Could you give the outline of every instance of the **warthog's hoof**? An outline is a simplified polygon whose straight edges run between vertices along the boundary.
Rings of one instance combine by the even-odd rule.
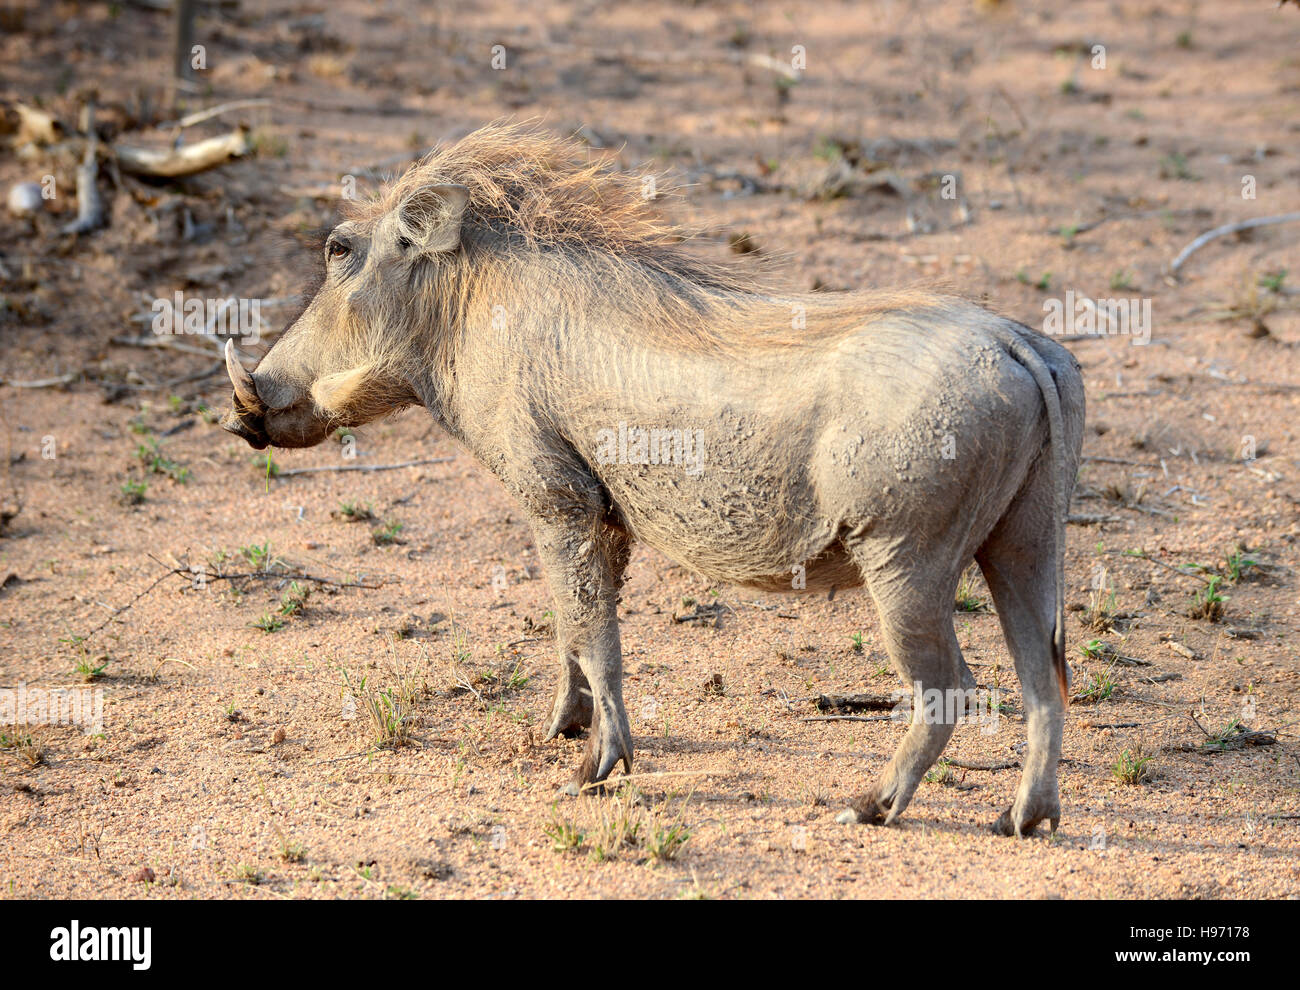
[[[1059,824],[1059,808],[1044,811],[1038,814],[1022,812],[1018,814],[1013,806],[1002,813],[991,826],[991,830],[996,834],[1004,836],[1028,837],[1033,835],[1038,825],[1045,819],[1049,821],[1050,832],[1055,833]]]
[[[592,727],[582,761],[574,775],[560,790],[560,795],[573,796],[599,790],[588,785],[603,782],[618,763],[622,761],[624,773],[630,774],[632,766],[632,743],[625,717],[617,719],[613,718],[597,719]]]
[[[593,718],[593,707],[590,689],[572,691],[566,694],[557,694],[548,723],[544,741],[548,741],[558,736],[573,737],[591,726]]]
[[[839,814],[836,819],[837,823],[850,825],[857,824],[890,825],[897,816],[893,814],[890,805],[876,796],[874,791],[857,797],[851,802],[850,807]]]

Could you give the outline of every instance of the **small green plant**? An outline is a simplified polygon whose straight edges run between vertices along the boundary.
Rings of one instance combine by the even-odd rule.
[[[584,843],[586,837],[584,832],[578,830],[575,825],[567,821],[561,822],[558,818],[555,806],[552,807],[552,821],[543,827],[544,834],[551,839],[553,850],[557,853],[566,853],[580,850]]]
[[[1234,718],[1221,729],[1212,734],[1207,734],[1208,738],[1201,744],[1203,748],[1212,748],[1224,750],[1233,746],[1238,736],[1245,732],[1245,726],[1240,718]]]
[[[1120,782],[1131,785],[1136,785],[1150,778],[1150,765],[1153,758],[1125,748],[1112,767],[1112,775]]]
[[[272,554],[270,540],[262,544],[251,544],[240,548],[239,552],[256,571],[268,571],[280,561]]]
[[[1258,284],[1263,288],[1274,293],[1281,293],[1283,290],[1283,284],[1287,275],[1287,270],[1283,269],[1274,272],[1262,273],[1258,279]]]
[[[253,456],[250,460],[256,470],[268,480],[279,475],[280,469],[278,465],[274,462],[272,450],[268,449],[267,451]]]
[[[863,633],[859,631],[851,634],[852,649],[856,652],[862,652],[863,648]]]
[[[65,644],[75,654],[74,672],[80,676],[84,682],[91,682],[99,678],[108,665],[108,659],[105,655],[92,660],[85,645],[88,636],[71,633],[66,637],[60,638],[59,642]]]
[[[341,502],[336,516],[347,522],[361,522],[375,519],[372,507],[369,503],[362,503],[355,501]]]
[[[1099,659],[1106,655],[1110,652],[1102,640],[1098,639],[1094,639],[1079,647],[1080,652],[1086,657],[1090,659]]]
[[[280,613],[288,618],[301,613],[305,606],[305,603],[310,591],[297,581],[293,581],[281,597]]]
[[[941,759],[925,776],[923,782],[947,786],[953,786],[959,781],[950,763],[945,759]]]
[[[1161,160],[1159,172],[1161,178],[1167,179],[1171,178],[1184,181],[1196,181],[1199,177],[1191,172],[1186,155],[1180,152],[1172,152]]]
[[[1257,569],[1261,566],[1258,561],[1246,556],[1246,548],[1239,545],[1236,549],[1227,555],[1225,560],[1226,578],[1231,584],[1237,584],[1245,577],[1247,570],[1253,568]]]
[[[404,528],[402,523],[394,521],[389,521],[372,532],[372,540],[376,545],[384,546],[400,543],[399,534]]]
[[[254,865],[250,864],[239,864],[234,873],[233,879],[238,882],[256,886],[263,881],[264,877],[263,873]]]
[[[1112,697],[1119,686],[1118,682],[1114,676],[1113,667],[1109,667],[1098,673],[1088,673],[1082,688],[1076,696],[1074,700],[1084,703],[1098,703]]]
[[[1117,594],[1105,580],[1104,575],[1092,592],[1089,603],[1082,615],[1082,622],[1089,630],[1098,633],[1104,633],[1112,631],[1115,625],[1117,608]]]
[[[1109,284],[1111,291],[1116,291],[1131,290],[1134,288],[1133,277],[1131,273],[1124,269],[1120,269],[1111,276]]]
[[[136,457],[149,472],[167,476],[177,483],[185,484],[191,478],[189,469],[180,465],[163,454],[159,441],[153,437],[148,437],[145,441],[137,445]]]
[[[143,503],[146,497],[147,487],[147,482],[143,480],[128,479],[120,486],[122,503],[129,506]]]
[[[691,837],[691,830],[682,822],[666,825],[654,824],[644,842],[645,850],[651,860],[659,862],[675,860]]]
[[[107,667],[107,662],[97,664],[89,659],[87,655],[83,654],[74,665],[74,672],[81,676],[82,680],[86,682],[91,682],[99,678]]]
[[[1207,578],[1205,586],[1193,596],[1189,617],[1196,619],[1202,619],[1212,622],[1217,622],[1222,618],[1226,599],[1218,589],[1223,578],[1217,574]]]
[[[410,713],[422,688],[399,664],[394,673],[395,687],[377,688],[370,684],[366,676],[362,676],[358,684],[354,687],[346,670],[342,672],[344,690],[365,710],[368,716],[375,746],[382,748],[397,748],[411,742],[412,717]]]
[[[268,612],[263,614],[258,620],[250,624],[251,627],[259,629],[265,633],[270,634],[278,631],[284,627],[285,621],[281,618]]]
[[[955,597],[954,606],[955,611],[971,613],[990,611],[987,604],[976,592],[977,578],[973,564],[964,571],[958,585]]]
[[[47,754],[47,749],[41,740],[33,734],[18,734],[12,735],[0,730],[0,750],[13,754],[23,762],[32,767],[38,766],[44,762]]]

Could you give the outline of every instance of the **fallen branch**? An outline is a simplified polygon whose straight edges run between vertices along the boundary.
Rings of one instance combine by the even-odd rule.
[[[1160,467],[1159,462],[1140,461],[1136,460],[1122,458],[1101,456],[1086,456],[1081,459],[1086,462],[1116,464],[1147,467]]]
[[[1300,211],[1286,214],[1253,218],[1224,225],[1213,229],[1199,236],[1185,247],[1173,260],[1170,267],[1171,274],[1177,276],[1179,269],[1193,253],[1217,238],[1263,226],[1300,221]]]
[[[973,771],[994,771],[1014,768],[1020,765],[1019,761],[1015,760],[992,763],[972,763],[945,757],[938,761],[943,765]]]
[[[893,715],[875,716],[833,715],[825,715],[823,716],[810,716],[801,718],[800,722],[819,722],[842,721],[867,722],[898,721]]]
[[[180,130],[200,123],[226,113],[241,109],[257,107],[270,106],[271,100],[263,98],[254,98],[233,101],[190,114],[177,120],[168,122],[158,125],[158,130]]]
[[[97,188],[98,162],[98,139],[94,125],[94,99],[87,99],[84,116],[88,138],[82,163],[78,166],[76,176],[77,198],[77,218],[63,227],[61,232],[77,235],[97,229],[104,224],[103,203]]]
[[[619,64],[625,63],[649,65],[706,65],[718,61],[738,66],[754,66],[774,73],[792,83],[801,82],[802,72],[794,67],[792,62],[786,62],[763,53],[727,52],[649,51],[631,49],[612,51],[559,44],[553,45],[522,45],[509,46],[520,50],[566,58],[577,58],[583,61]]]
[[[897,706],[900,699],[859,694],[844,696],[823,694],[816,697],[815,702],[817,708],[822,711],[839,712],[851,712],[867,710],[880,711],[893,711]]]
[[[120,170],[130,174],[150,177],[173,178],[191,175],[221,165],[233,158],[241,157],[250,151],[247,128],[241,125],[227,135],[208,139],[181,148],[162,150],[115,145],[114,150]]]
[[[361,471],[365,472],[389,470],[421,465],[444,463],[452,461],[455,457],[442,457],[436,458],[422,459],[390,464],[370,465],[341,465],[301,468],[277,471],[273,476],[282,477],[314,473],[340,471]]]
[[[253,572],[203,574],[203,581],[250,579],[256,580],[309,581],[319,584],[343,588],[358,588],[376,590],[382,588],[384,584],[369,584],[358,582],[342,582],[317,576],[304,572],[264,572]],[[169,573],[182,576],[191,581],[195,578],[196,572],[184,567],[170,568]]]
[[[28,381],[23,381],[0,378],[0,385],[16,388],[42,388],[55,387],[70,383],[80,376],[80,372],[71,372],[64,375],[51,378]]]
[[[626,782],[637,780],[700,776],[720,776],[718,771],[672,771],[670,772],[649,772],[623,775],[616,778],[592,782],[585,784],[581,787],[582,791],[618,786]]]

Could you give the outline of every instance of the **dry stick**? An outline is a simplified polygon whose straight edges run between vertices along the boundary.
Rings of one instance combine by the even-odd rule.
[[[180,130],[197,124],[234,110],[266,106],[271,106],[271,100],[263,98],[251,98],[238,100],[226,103],[201,111],[196,112],[176,120],[157,125],[158,130]]]
[[[85,109],[87,144],[83,160],[76,173],[77,191],[77,218],[62,228],[63,233],[80,234],[89,232],[103,225],[104,219],[103,203],[97,188],[98,158],[98,140],[94,123],[94,100],[88,98]]]
[[[391,464],[371,465],[347,465],[312,467],[278,471],[274,476],[280,478],[288,476],[314,473],[340,471],[378,471],[396,469],[414,466],[449,462],[455,459],[454,457],[435,458],[415,460]]]
[[[1123,458],[1099,456],[1086,456],[1081,459],[1086,462],[1117,464],[1148,467],[1160,467],[1159,462],[1146,462]]]
[[[195,665],[173,657],[169,657],[161,659],[155,667],[150,675],[151,679],[156,679],[159,671],[163,665],[169,662],[181,664],[192,669],[197,669]]]
[[[223,573],[203,577],[205,581],[246,579],[265,580],[273,579],[280,580],[305,580],[341,588],[360,588],[374,590],[382,588],[382,584],[377,585],[358,582],[344,582],[323,578],[299,571],[287,573],[257,572]],[[184,568],[171,568],[169,573],[180,575],[190,579],[194,578],[194,572]]]
[[[994,763],[973,763],[956,760],[951,758],[943,757],[939,762],[947,766],[974,771],[994,771],[1014,768],[1020,765],[1019,761],[1005,761]]]
[[[703,65],[720,60],[736,66],[753,66],[768,70],[792,82],[800,82],[802,73],[790,64],[765,54],[736,52],[642,51],[635,50],[605,51],[561,44],[551,45],[522,44],[513,46],[521,50],[562,57],[577,57],[585,61],[612,63],[637,63],[653,65]]]
[[[1217,227],[1199,236],[1184,248],[1171,263],[1170,272],[1176,276],[1180,268],[1193,253],[1214,239],[1234,233],[1263,226],[1300,221],[1300,211],[1286,214],[1253,218]]]
[[[16,388],[40,388],[55,387],[70,383],[79,377],[80,372],[72,372],[58,377],[28,381],[20,381],[0,378],[0,385]]]
[[[895,721],[893,715],[877,716],[828,715],[830,716],[814,716],[804,717],[799,720],[802,722],[818,722],[841,721],[870,722]]]
[[[582,786],[582,791],[619,785],[629,781],[649,779],[696,776],[720,776],[723,772],[713,771],[675,771],[671,772],[651,772],[623,775],[616,778],[591,782]]]
[[[129,174],[156,177],[172,178],[188,176],[217,166],[248,153],[250,149],[246,127],[240,126],[230,133],[176,149],[163,150],[115,145],[114,149],[120,169]]]
[[[118,345],[157,349],[162,348],[171,349],[180,352],[206,357],[212,357],[212,350],[194,346],[168,336],[142,337],[116,336],[111,338],[111,342]]]
[[[141,391],[168,390],[180,385],[192,383],[216,375],[225,370],[224,362],[219,362],[206,370],[159,383],[138,385],[127,383],[109,385],[109,389],[123,389],[131,391]]]
[[[172,573],[170,568],[167,573],[162,574],[146,588],[135,596],[129,603],[113,612],[110,616],[79,640],[79,644],[87,641],[115,619],[130,609],[140,600],[148,594]],[[163,564],[150,554],[150,558],[161,564]]]

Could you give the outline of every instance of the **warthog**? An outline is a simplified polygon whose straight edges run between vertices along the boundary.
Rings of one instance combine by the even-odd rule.
[[[1063,628],[1064,524],[1080,453],[1085,399],[1078,365],[1062,346],[966,301],[929,294],[777,294],[761,291],[730,269],[692,259],[679,229],[659,217],[642,178],[589,161],[579,146],[518,125],[493,125],[430,155],[373,201],[350,204],[323,247],[324,280],[304,310],[250,374],[227,345],[235,406],[222,425],[258,448],[313,446],[339,425],[354,426],[406,405],[421,404],[509,490],[527,515],[555,600],[560,671],[545,737],[590,730],[584,755],[565,791],[605,779],[620,760],[629,772],[634,750],[621,690],[622,662],[616,603],[634,537],[710,579],[771,591],[866,586],[875,604],[890,658],[905,682],[930,692],[970,691],[975,685],[953,632],[956,582],[973,557],[987,578],[1023,691],[1029,738],[1019,790],[994,829],[1019,836],[1059,817],[1057,773],[1068,679]],[[889,823],[898,818],[953,733],[952,719],[924,717],[918,711],[891,761],[839,820]]]

